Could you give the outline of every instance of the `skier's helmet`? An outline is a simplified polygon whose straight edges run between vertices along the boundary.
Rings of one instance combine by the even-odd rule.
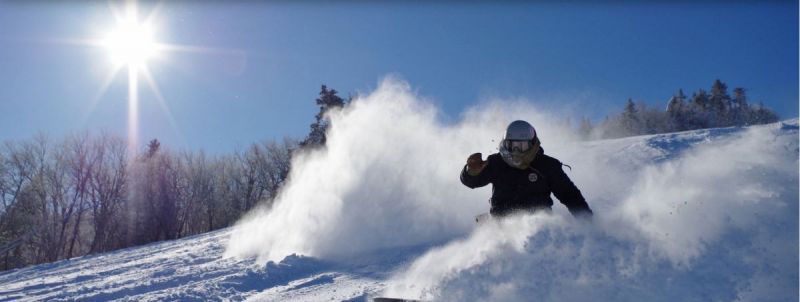
[[[525,169],[535,157],[539,150],[539,141],[534,127],[527,122],[520,120],[512,122],[507,128],[505,135],[500,144],[499,151],[504,161],[511,166],[516,168]]]

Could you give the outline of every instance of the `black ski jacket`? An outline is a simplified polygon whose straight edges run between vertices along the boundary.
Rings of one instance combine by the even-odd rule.
[[[556,159],[545,155],[541,149],[528,169],[524,170],[515,168],[507,164],[497,152],[487,157],[488,165],[476,176],[469,175],[465,166],[462,170],[460,178],[462,183],[468,187],[473,188],[481,187],[491,183],[493,187],[492,192],[490,214],[503,217],[516,211],[526,211],[551,210],[553,203],[551,192],[565,205],[573,216],[591,216],[592,212],[578,188],[572,182],[562,169],[562,163]]]

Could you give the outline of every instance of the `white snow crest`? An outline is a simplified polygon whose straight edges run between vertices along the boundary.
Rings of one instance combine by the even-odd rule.
[[[316,257],[345,257],[362,252],[390,247],[422,244],[454,238],[469,233],[474,216],[487,210],[488,187],[474,192],[460,184],[459,174],[469,154],[482,151],[485,157],[494,152],[508,122],[514,119],[534,120],[540,134],[566,135],[543,113],[522,102],[489,104],[480,109],[467,112],[462,123],[455,125],[442,125],[435,107],[416,97],[406,82],[387,77],[372,94],[356,99],[346,110],[330,112],[331,126],[328,133],[327,148],[303,154],[295,158],[289,180],[271,210],[262,209],[254,211],[239,223],[233,232],[225,255],[242,257],[257,256],[261,262],[281,260],[285,256],[296,253]]]
[[[605,211],[597,213],[592,224],[577,223],[569,219],[547,219],[543,217],[522,217],[503,223],[503,227],[480,228],[468,237],[428,252],[390,280],[385,295],[443,301],[477,300],[496,301],[520,301],[531,300],[556,301],[595,300],[606,301],[638,299],[651,301],[768,300],[792,300],[797,298],[798,209],[797,130],[785,132],[774,125],[755,128],[689,149],[681,156],[663,163],[646,165],[625,179],[608,180],[612,186],[628,181],[629,190],[621,190],[600,206]],[[594,163],[580,161],[578,172],[590,164],[589,171],[610,171],[609,175],[625,175],[619,171],[632,167],[615,167],[620,161],[603,161],[592,155],[595,150],[590,146],[585,149]],[[606,182],[583,183],[590,193]]]
[[[778,138],[770,128],[758,127],[716,143],[699,146],[678,160],[659,165],[649,165],[633,186],[634,190],[621,204],[619,217],[626,225],[633,226],[646,235],[655,249],[676,264],[684,265],[702,253],[705,245],[717,239],[721,233],[732,228],[749,229],[756,227],[763,227],[764,219],[786,218],[785,212],[797,213],[797,205],[791,203],[792,187],[796,198],[798,176],[797,159],[788,156],[787,148],[797,149],[797,138],[787,134]]]

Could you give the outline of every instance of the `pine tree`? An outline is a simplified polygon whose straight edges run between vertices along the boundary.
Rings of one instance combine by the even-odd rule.
[[[315,122],[310,125],[311,130],[305,140],[300,143],[300,147],[313,147],[325,145],[327,139],[326,132],[329,126],[329,120],[327,120],[326,113],[330,110],[336,108],[340,108],[345,105],[345,101],[340,97],[336,95],[339,92],[334,89],[328,89],[326,85],[322,85],[318,100],[316,98],[316,104],[320,107],[320,111],[315,117]]]
[[[776,113],[769,109],[764,106],[761,101],[758,106],[753,110],[752,110],[750,114],[751,118],[751,124],[765,124],[777,122],[779,118]]]
[[[694,94],[693,95],[691,102],[693,107],[697,107],[696,108],[699,112],[703,112],[707,110],[710,106],[709,105],[708,94],[705,90],[701,89],[699,91]]]
[[[629,98],[626,105],[621,117],[622,118],[621,122],[623,130],[626,132],[626,135],[636,135],[641,133],[640,126],[641,122],[639,118],[639,113],[637,107],[634,103],[631,98]]]
[[[158,151],[160,147],[160,142],[156,139],[152,139],[148,144],[147,146],[148,150],[146,154],[147,159],[148,158],[152,158]]]
[[[693,94],[687,113],[687,129],[691,130],[694,129],[699,129],[708,128],[710,124],[709,103],[707,91],[700,89],[699,91]]]
[[[779,121],[779,117],[775,112],[761,104],[757,106],[750,105],[744,88],[738,87],[733,90],[733,99],[727,92],[727,85],[717,78],[712,86],[711,93],[701,89],[694,93],[688,102],[681,88],[669,100],[665,111],[649,108],[643,103],[636,104],[629,98],[622,112],[615,116],[609,117],[592,129],[590,133],[600,138],[614,138],[623,136],[681,131],[736,125],[740,126],[771,123]],[[579,131],[582,135],[586,133],[584,121],[582,121]]]
[[[746,88],[738,87],[734,89],[734,97],[732,101],[731,115],[732,115],[731,119],[733,124],[737,126],[742,126],[747,124],[749,119],[749,114],[750,110],[746,95]]]
[[[667,113],[669,120],[669,124],[668,128],[672,131],[681,131],[686,130],[686,108],[685,99],[686,97],[681,89],[679,89],[678,93],[671,98],[668,104],[667,109]]]
[[[731,125],[729,114],[729,109],[731,105],[731,99],[727,92],[727,85],[717,79],[712,86],[711,93],[709,100],[709,104],[711,116],[711,127],[727,126]]]

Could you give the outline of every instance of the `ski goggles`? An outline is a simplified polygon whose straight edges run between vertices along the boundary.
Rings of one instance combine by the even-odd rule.
[[[532,146],[532,142],[529,140],[504,140],[503,143],[504,148],[509,151],[514,152],[525,152],[529,150]]]

